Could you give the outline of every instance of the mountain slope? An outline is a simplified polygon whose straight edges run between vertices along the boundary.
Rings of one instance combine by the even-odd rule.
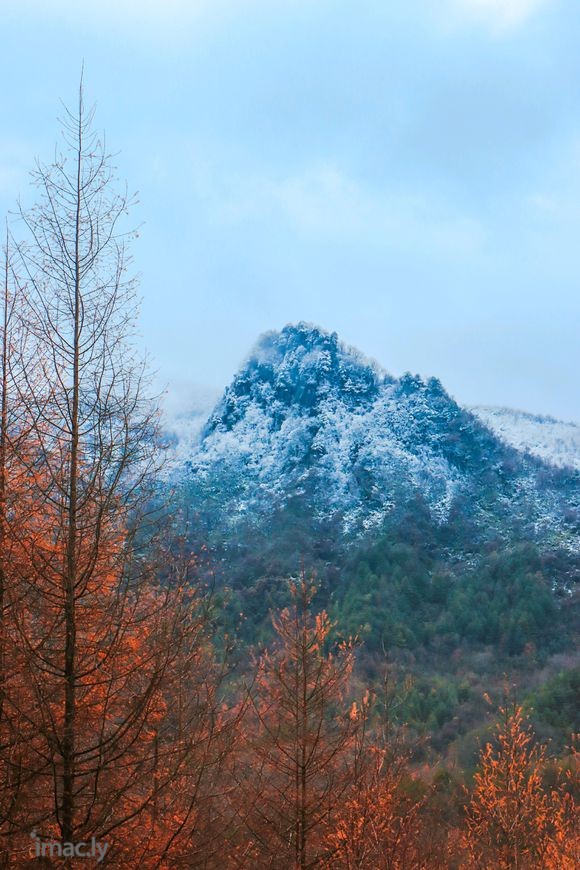
[[[550,417],[531,414],[506,408],[478,406],[471,409],[478,418],[507,443],[519,450],[537,456],[546,462],[552,465],[580,470],[580,427],[577,423],[560,421]]]
[[[223,537],[240,525],[263,527],[284,513],[309,521],[315,534],[316,524],[332,522],[341,533],[356,536],[397,521],[418,497],[434,523],[445,524],[459,511],[477,530],[502,535],[517,527],[518,533],[574,549],[578,541],[573,523],[578,503],[578,472],[557,469],[519,451],[497,436],[479,417],[458,406],[434,377],[426,381],[409,373],[397,379],[353,349],[340,344],[337,336],[302,322],[263,336],[209,417],[187,461],[188,500],[202,516],[211,514],[210,525]]]

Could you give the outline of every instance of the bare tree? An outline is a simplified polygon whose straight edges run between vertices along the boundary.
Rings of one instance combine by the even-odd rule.
[[[26,713],[35,736],[36,784],[23,825],[44,819],[66,842],[102,827],[113,770],[123,757],[128,765],[123,780],[125,791],[141,762],[128,764],[171,659],[171,651],[160,648],[167,594],[151,594],[152,568],[144,566],[134,535],[142,533],[156,468],[155,440],[157,413],[148,396],[146,368],[131,346],[137,310],[134,280],[128,276],[127,235],[120,227],[131,201],[116,189],[114,169],[103,143],[92,130],[93,111],[85,108],[81,83],[76,112],[66,111],[63,123],[64,148],[48,167],[39,163],[33,175],[39,196],[36,206],[20,212],[28,237],[15,248],[22,280],[20,302],[36,355],[35,377],[27,367],[19,386],[19,400],[31,410],[33,449],[24,457],[37,523],[15,531],[25,555],[21,580],[28,589],[17,610],[17,639],[26,660],[34,707]]]

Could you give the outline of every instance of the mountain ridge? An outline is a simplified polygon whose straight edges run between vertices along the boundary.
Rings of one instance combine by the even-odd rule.
[[[580,424],[572,421],[563,421],[548,415],[533,414],[525,411],[497,406],[473,406],[469,409],[500,437],[521,452],[528,452],[557,467],[567,467],[580,470]]]
[[[527,452],[554,466],[580,469],[580,424],[574,421],[567,421],[548,415],[497,405],[460,405],[474,415],[505,442],[520,452]],[[194,449],[195,442],[211,419],[222,401],[229,386],[225,388],[199,387],[193,390],[189,404],[182,402],[183,406],[179,413],[165,414],[164,429],[171,437],[173,466],[186,459],[189,452]],[[375,360],[364,355],[355,348],[338,341],[337,333],[328,333],[311,323],[301,322],[294,326],[290,324],[283,329],[289,330],[303,328],[328,336],[336,341],[352,355],[365,361],[380,376],[395,379]],[[282,333],[272,330],[263,334],[240,366],[234,380],[252,359],[256,360],[256,350],[265,351],[264,342]],[[413,377],[408,371],[404,376]]]
[[[334,519],[346,533],[362,534],[397,517],[414,498],[422,498],[434,522],[446,523],[454,511],[463,510],[478,526],[490,521],[498,529],[516,521],[532,537],[546,537],[570,547],[579,545],[566,519],[578,504],[578,474],[572,469],[559,469],[512,446],[470,410],[461,407],[435,378],[424,379],[408,373],[396,378],[355,349],[340,342],[337,335],[303,322],[263,334],[207,419],[182,466],[190,485],[190,500],[197,505],[212,503],[222,524],[231,528],[239,522],[267,523],[279,511],[292,510],[311,515],[313,523]]]

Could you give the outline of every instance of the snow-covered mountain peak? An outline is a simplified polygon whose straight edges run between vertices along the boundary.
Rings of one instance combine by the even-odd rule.
[[[311,324],[302,322],[263,335],[228,388],[209,421],[206,433],[216,429],[230,431],[244,416],[251,404],[272,413],[275,425],[280,425],[290,411],[311,416],[319,412],[322,403],[333,397],[351,409],[366,407],[376,398],[382,385],[394,381],[379,365],[356,350],[341,343],[336,333],[329,333]]]
[[[389,522],[397,522],[418,499],[436,523],[446,523],[454,513],[461,512],[466,522],[497,527],[513,521],[538,534],[545,534],[570,535],[561,518],[576,499],[577,475],[568,476],[511,446],[479,417],[460,407],[436,378],[425,379],[409,373],[395,379],[361,353],[341,343],[337,336],[305,322],[263,335],[222,396],[196,438],[190,440],[182,469],[187,481],[188,500],[217,524],[268,523],[290,511],[294,517],[309,517],[312,522],[335,522],[347,532],[365,532]]]

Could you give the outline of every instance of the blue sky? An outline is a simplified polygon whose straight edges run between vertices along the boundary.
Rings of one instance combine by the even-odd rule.
[[[87,101],[97,101],[96,126],[105,130],[121,174],[140,195],[132,219],[143,227],[133,250],[143,298],[141,336],[172,396],[184,398],[195,384],[225,385],[260,333],[300,319],[318,323],[375,358],[396,375],[406,370],[439,377],[460,403],[504,405],[580,421],[580,4],[573,0],[127,0],[1,0],[0,216],[12,208],[17,195],[30,202],[27,174],[36,156],[49,161],[58,133],[59,99],[73,103],[83,58]]]

